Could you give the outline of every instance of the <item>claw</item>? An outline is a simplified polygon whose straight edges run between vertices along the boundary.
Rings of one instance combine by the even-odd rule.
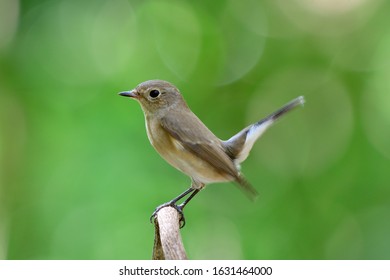
[[[152,224],[159,210],[163,209],[162,208],[170,206],[170,205],[169,201],[168,203],[165,203],[157,207],[153,213],[152,214],[150,218],[150,221]]]
[[[180,215],[179,223],[179,227],[180,229],[184,227],[186,223],[185,218],[183,211],[183,209],[184,205],[182,204],[178,205],[174,205],[174,207],[178,212]]]
[[[155,211],[151,214],[150,221],[152,224],[157,214],[162,208],[170,206],[176,209],[180,215],[179,223],[179,227],[182,228],[185,226],[186,222],[185,223],[185,218],[183,213],[183,209],[188,203],[201,189],[195,189],[191,187],[190,188],[172,200],[157,207]],[[178,205],[175,203],[181,199],[190,194],[190,196],[182,203]]]
[[[155,219],[157,214],[162,208],[167,207],[172,207],[177,210],[177,211],[180,215],[179,224],[179,228],[183,228],[185,225],[185,219],[184,215],[183,210],[184,205],[180,204],[181,205],[176,205],[176,204],[171,202],[167,202],[157,207],[150,217],[150,222],[153,223],[154,219]]]

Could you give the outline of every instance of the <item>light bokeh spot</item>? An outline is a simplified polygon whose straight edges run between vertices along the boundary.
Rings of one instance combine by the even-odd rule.
[[[195,69],[198,62],[202,40],[202,30],[197,15],[191,6],[182,1],[151,1],[146,3],[142,8],[142,17],[139,17],[139,21],[149,27],[151,43],[153,42],[160,57],[168,69],[174,73],[178,77],[183,80],[188,79]],[[153,67],[152,63],[149,67]]]
[[[19,0],[0,0],[0,50],[6,47],[12,40],[17,30],[19,19]]]
[[[375,13],[383,0],[344,0],[340,1],[336,0],[317,0],[313,1],[309,0],[295,0],[291,1],[277,0],[277,2],[280,8],[290,20],[294,24],[301,29],[319,36],[334,37],[342,36],[356,30],[366,23]]]
[[[382,42],[378,46],[376,50],[375,60],[376,70],[368,79],[367,86],[361,100],[361,105],[363,117],[363,123],[366,134],[371,144],[384,156],[390,159],[390,86],[389,82],[390,64],[390,56],[389,52],[390,46],[390,36],[388,36],[383,38]]]
[[[259,61],[262,55],[266,41],[267,29],[267,21],[260,1],[251,0],[239,1],[229,1],[220,20],[221,25],[220,34],[222,41],[220,48],[221,61],[219,65],[219,75],[217,79],[217,84],[222,85],[232,83],[247,74]]]
[[[102,74],[109,76],[113,76],[125,70],[131,62],[131,59],[134,53],[136,45],[139,43],[136,36],[137,26],[134,13],[128,1],[122,0],[115,0],[113,1],[106,1],[97,12],[94,22],[92,23],[89,44],[90,51],[94,58],[95,64]]]

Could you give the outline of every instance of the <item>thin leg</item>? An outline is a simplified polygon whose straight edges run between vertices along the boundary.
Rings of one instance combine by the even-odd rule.
[[[194,190],[193,190],[192,194],[182,203],[179,205],[178,206],[182,211],[183,209],[187,204],[200,190],[201,189],[196,189]]]
[[[168,205],[172,204],[176,204],[177,200],[178,201],[189,194],[195,191],[198,191],[196,190],[191,187],[184,192],[180,194],[180,195],[168,202]]]
[[[187,199],[182,203],[176,207],[175,208],[181,213],[180,224],[181,222],[180,228],[183,228],[185,225],[185,219],[183,211],[184,208],[187,204],[200,190],[201,189],[195,189]]]
[[[184,227],[185,223],[185,217],[184,219],[183,209],[186,204],[195,196],[195,194],[199,192],[199,190],[191,187],[185,191],[175,198],[170,201],[163,204],[157,207],[153,213],[150,218],[150,221],[153,222],[153,217],[154,219],[158,211],[165,207],[171,206],[177,210],[181,216],[180,219],[180,228]],[[188,195],[189,194],[191,194],[189,198],[185,200],[182,204],[178,205],[176,204],[179,200]]]

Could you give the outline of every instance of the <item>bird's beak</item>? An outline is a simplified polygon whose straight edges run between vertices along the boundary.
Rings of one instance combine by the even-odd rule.
[[[132,91],[128,91],[120,92],[119,95],[127,97],[136,98],[138,98],[138,95],[136,91],[134,90],[130,90]]]

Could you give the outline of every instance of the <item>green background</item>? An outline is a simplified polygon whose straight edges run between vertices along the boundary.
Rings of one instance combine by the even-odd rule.
[[[109,0],[86,1],[66,0],[0,0],[0,259],[151,259],[154,230],[148,218],[156,206],[171,199],[189,186],[189,179],[162,160],[148,142],[142,112],[137,102],[117,96],[117,92],[131,89],[143,81],[156,78],[170,81],[180,89],[191,108],[219,138],[226,139],[247,125],[265,116],[297,96],[304,95],[307,101],[304,108],[295,110],[270,129],[257,143],[241,169],[262,196],[253,204],[231,183],[210,185],[195,198],[186,209],[187,224],[181,232],[190,259],[390,259],[390,33],[389,28],[390,2],[383,0],[345,0],[143,1]]]

